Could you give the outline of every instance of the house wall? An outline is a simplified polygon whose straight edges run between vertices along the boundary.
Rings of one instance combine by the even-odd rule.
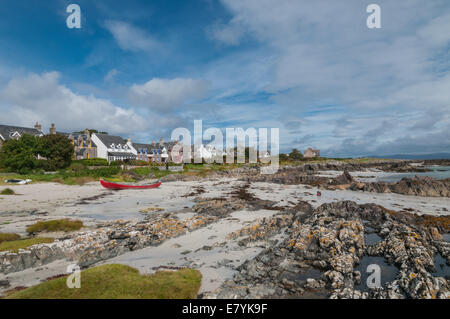
[[[107,153],[108,149],[107,148],[100,140],[96,135],[94,132],[91,137],[92,141],[97,145],[97,150],[96,154],[98,158],[108,159],[107,157]]]
[[[311,149],[307,149],[304,153],[304,157],[306,158],[310,158],[314,157],[314,154]]]
[[[137,155],[138,152],[137,151],[133,146],[131,142],[132,141],[129,141],[125,144],[127,144],[131,151],[134,155]]]

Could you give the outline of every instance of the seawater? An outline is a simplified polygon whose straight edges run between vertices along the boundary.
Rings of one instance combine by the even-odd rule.
[[[403,177],[411,178],[415,176],[427,176],[432,177],[436,179],[443,179],[450,178],[450,166],[425,166],[426,170],[427,169],[433,170],[429,172],[422,172],[400,173],[394,173],[377,178],[377,181],[386,182],[390,182],[388,183],[400,181]]]

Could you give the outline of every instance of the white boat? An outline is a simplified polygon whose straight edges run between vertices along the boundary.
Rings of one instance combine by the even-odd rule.
[[[29,183],[33,181],[30,179],[24,179],[26,180],[18,179],[9,179],[11,180],[6,180],[3,182],[8,183],[9,183],[21,185],[24,185]]]

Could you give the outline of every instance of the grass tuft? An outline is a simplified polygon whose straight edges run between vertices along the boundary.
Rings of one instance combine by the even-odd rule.
[[[111,264],[92,268],[81,272],[80,277],[81,288],[77,289],[68,289],[66,282],[68,277],[63,277],[48,281],[21,291],[10,294],[5,298],[16,299],[191,299],[196,298],[201,284],[201,275],[198,270],[188,269],[184,269],[176,271],[163,271],[150,275],[141,275],[137,269],[125,265]]]
[[[62,231],[66,232],[80,230],[83,226],[83,222],[78,220],[61,219],[59,220],[41,221],[27,227],[26,231],[31,234],[42,232],[51,232]]]
[[[7,188],[3,189],[0,193],[0,195],[15,195],[15,194],[14,190],[13,190],[9,188]]]
[[[0,243],[0,252],[3,251],[8,251],[12,252],[17,253],[19,249],[24,249],[26,248],[37,244],[50,243],[54,242],[54,238],[32,238],[30,239],[23,239],[11,241],[7,241]]]
[[[13,233],[0,233],[0,243],[4,242],[17,240],[20,239],[20,235]]]

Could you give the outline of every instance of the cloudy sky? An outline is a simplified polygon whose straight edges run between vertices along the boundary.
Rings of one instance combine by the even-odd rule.
[[[450,152],[450,2],[446,0],[344,0],[191,0],[140,1],[136,0],[70,0],[3,0],[0,9],[0,124],[31,126],[38,120],[47,128],[54,122],[59,131],[77,131],[90,127],[144,143],[169,137],[173,128],[184,127],[192,130],[194,119],[202,119],[205,127],[279,127],[281,151],[312,146],[328,156],[348,156]],[[68,29],[66,8],[71,2],[81,6],[82,29]],[[371,2],[381,6],[381,29],[368,29],[366,8]]]

